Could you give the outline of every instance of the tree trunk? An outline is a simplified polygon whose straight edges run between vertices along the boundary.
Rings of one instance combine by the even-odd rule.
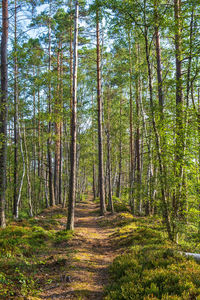
[[[17,207],[18,187],[18,145],[19,141],[18,124],[19,120],[18,119],[18,60],[17,51],[18,53],[17,46],[17,1],[15,0],[15,23],[14,42],[14,186],[13,205],[13,214],[15,218],[16,216]]]
[[[176,219],[177,219],[179,210],[181,209],[183,205],[181,202],[181,189],[183,174],[183,163],[184,143],[183,120],[183,99],[182,76],[182,49],[181,33],[182,29],[181,22],[181,0],[174,0],[174,8],[175,30],[175,47],[176,69],[176,124],[175,135],[176,139],[175,146],[175,163],[174,167],[175,173],[175,184],[176,182],[173,198],[173,233],[174,237],[177,236]]]
[[[61,44],[61,49],[60,74],[60,103],[61,109],[60,126],[60,158],[59,175],[59,190],[58,203],[61,204],[63,203],[63,198],[62,183],[63,165],[63,56],[62,41]]]
[[[60,115],[61,111],[62,107],[61,109],[60,96],[61,98],[60,91],[60,44],[59,42],[57,57],[57,88],[55,98],[55,111],[54,109],[55,117],[55,145],[55,156],[54,175],[54,187],[55,203],[58,204],[59,202],[59,188],[60,160],[60,142],[61,136],[60,138],[61,128],[60,130],[61,122],[60,123],[61,118]]]
[[[102,129],[103,115],[102,101],[101,84],[101,67],[100,40],[99,19],[99,11],[97,7],[96,12],[96,31],[97,51],[97,91],[98,111],[98,143],[99,163],[99,183],[100,203],[100,209],[101,215],[105,215],[106,211],[105,198],[104,174],[103,150],[103,134]]]
[[[145,49],[146,57],[148,72],[149,87],[150,101],[150,108],[152,123],[154,134],[155,135],[156,149],[158,159],[160,175],[161,197],[162,195],[162,208],[163,218],[167,229],[168,235],[170,240],[173,240],[173,236],[170,223],[168,205],[166,196],[165,185],[165,181],[164,183],[165,178],[165,174],[162,160],[160,144],[160,140],[157,128],[156,126],[154,109],[153,96],[152,76],[152,72],[150,62],[149,48],[148,37],[148,28],[146,24],[146,14],[144,15],[145,23],[144,33],[145,43]]]
[[[139,77],[138,60],[140,53],[139,45],[137,43],[136,48],[136,55],[137,59],[136,66],[136,74],[135,79],[136,87],[136,93],[135,97],[136,103],[136,143],[135,147],[136,159],[136,190],[137,208],[137,212],[140,216],[142,214],[142,210],[141,193],[141,166],[140,147],[140,109],[139,105],[140,89],[140,85],[139,87],[140,82]]]
[[[120,198],[121,194],[121,185],[122,169],[122,130],[121,126],[122,124],[122,95],[120,98],[120,133],[119,150],[119,166],[118,177],[117,186],[116,197]]]
[[[133,215],[135,212],[135,203],[133,193],[133,187],[134,169],[134,155],[133,150],[134,152],[133,139],[133,112],[132,85],[132,76],[133,72],[132,67],[131,48],[131,40],[130,31],[129,34],[129,92],[130,90],[129,99],[130,114],[129,117],[130,135],[130,169],[129,184],[130,182],[129,188],[130,192],[129,193],[129,199],[131,208]]]
[[[24,145],[26,161],[26,169],[27,175],[28,191],[29,208],[29,216],[32,217],[33,217],[33,213],[32,198],[32,190],[31,185],[30,174],[29,159],[27,146],[26,139],[26,134],[25,125],[24,127]]]
[[[73,71],[73,98],[71,116],[71,134],[70,165],[71,169],[70,169],[69,192],[68,214],[67,227],[68,230],[74,230],[74,221],[75,209],[76,187],[76,175],[77,143],[77,82],[78,60],[78,33],[79,11],[79,1],[76,1],[75,8],[75,13],[74,44],[74,48]]]
[[[52,112],[51,103],[51,77],[50,75],[49,83],[48,102],[48,108],[49,118],[50,120],[48,126],[48,137],[47,144],[48,160],[49,180],[49,200],[50,206],[54,206],[55,205],[55,201],[53,183],[52,163],[52,152],[51,147],[52,141],[51,137],[52,133],[52,127],[51,116]],[[48,50],[49,54],[49,63],[48,70],[49,68],[49,73],[51,73],[51,0],[49,0],[49,4],[50,10],[49,17],[48,32],[49,46]]]
[[[111,151],[110,134],[110,103],[111,99],[109,94],[107,97],[107,157],[108,175],[108,206],[111,212],[114,213],[114,209],[112,197],[112,191],[111,174]]]
[[[8,72],[7,55],[8,33],[8,0],[2,0],[2,26],[1,49],[1,96],[0,119],[0,133],[2,142],[0,146],[0,227],[5,228],[6,226],[5,212],[6,196],[6,174],[7,152],[7,109],[8,87]]]

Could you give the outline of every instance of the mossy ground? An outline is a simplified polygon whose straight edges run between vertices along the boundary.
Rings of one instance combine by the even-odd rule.
[[[197,241],[194,248],[194,241],[200,240],[197,233],[193,233],[189,234],[187,239],[181,238],[179,245],[169,242],[164,226],[160,219],[152,217],[134,217],[127,212],[116,215],[111,220],[102,220],[102,226],[112,227],[118,225],[112,237],[115,247],[122,250],[123,254],[116,258],[109,268],[111,283],[106,289],[106,300],[135,300],[160,299],[165,300],[169,299],[178,300],[191,300],[200,299],[200,265],[192,259],[187,258],[180,252],[189,251],[194,252],[200,250]]]
[[[44,211],[39,217],[16,222],[11,222],[6,229],[0,229],[0,299],[22,299],[39,295],[41,287],[48,285],[52,280],[49,270],[55,266],[61,269],[63,264],[63,257],[61,260],[58,254],[58,249],[60,248],[67,247],[67,243],[72,236],[72,232],[64,231],[63,221],[67,217],[64,215],[61,216],[60,211],[65,214],[65,211],[59,207],[55,207],[54,209]]]
[[[0,231],[0,299],[55,299],[125,300],[133,299],[137,300],[160,299],[187,300],[200,299],[200,265],[193,260],[185,257],[179,253],[185,251],[200,252],[199,244],[200,239],[197,230],[188,226],[187,235],[182,235],[178,245],[169,242],[163,223],[160,219],[152,217],[133,217],[127,209],[123,212],[122,203],[116,202],[118,212],[113,215],[108,213],[105,217],[99,217],[99,206],[90,200],[79,203],[76,208],[75,233],[65,231],[67,211],[59,207],[45,210],[39,217],[10,223],[6,229]]]

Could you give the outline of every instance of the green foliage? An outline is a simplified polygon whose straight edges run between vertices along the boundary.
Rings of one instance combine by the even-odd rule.
[[[128,204],[128,200],[127,200],[123,198],[119,198],[115,196],[113,196],[114,211],[115,210],[117,212],[124,212],[129,211]]]
[[[73,232],[72,231],[64,230],[63,231],[59,231],[55,233],[55,243],[57,244],[65,242],[67,242],[72,238],[73,234]]]

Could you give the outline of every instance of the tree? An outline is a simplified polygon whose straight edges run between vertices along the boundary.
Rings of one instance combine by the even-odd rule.
[[[96,29],[97,57],[97,92],[98,112],[98,143],[99,163],[99,183],[100,203],[100,207],[101,215],[105,215],[106,211],[105,198],[104,177],[104,171],[103,150],[103,134],[102,130],[103,110],[102,106],[101,79],[101,58],[100,41],[99,20],[99,12],[98,3],[96,3],[97,7],[96,8]]]
[[[1,139],[0,148],[0,225],[3,229],[6,225],[5,215],[6,193],[6,175],[7,153],[7,110],[8,88],[8,70],[7,57],[8,35],[8,0],[2,0],[2,27],[1,50],[1,92],[0,115],[0,135]]]
[[[74,37],[74,43],[73,48],[74,48],[73,71],[73,98],[71,112],[71,134],[70,157],[70,170],[69,193],[69,197],[68,212],[67,229],[69,230],[73,230],[74,228],[75,203],[76,199],[75,200],[76,194],[76,162],[77,156],[76,158],[77,152],[77,81],[78,59],[78,36],[79,14],[79,1],[76,1],[75,8],[75,14]]]

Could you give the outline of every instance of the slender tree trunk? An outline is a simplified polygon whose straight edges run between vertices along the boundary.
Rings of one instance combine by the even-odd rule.
[[[96,30],[97,50],[97,91],[98,111],[98,142],[99,162],[99,183],[100,203],[100,209],[101,215],[105,215],[106,211],[105,198],[104,174],[104,170],[103,151],[103,132],[102,128],[103,116],[102,99],[101,86],[101,59],[100,40],[99,19],[99,11],[97,7],[96,12]]]
[[[157,72],[158,90],[159,106],[161,114],[161,119],[163,116],[164,98],[163,89],[162,72],[161,57],[160,40],[159,25],[158,6],[158,0],[154,0],[154,9],[155,27],[155,32],[156,50],[156,54]]]
[[[148,72],[149,87],[150,101],[150,107],[152,123],[154,134],[155,135],[156,149],[158,159],[160,175],[161,197],[162,195],[162,208],[163,218],[167,229],[168,235],[170,240],[173,240],[173,236],[170,223],[168,206],[166,194],[164,178],[165,178],[165,174],[162,160],[160,142],[159,134],[156,126],[155,117],[153,98],[152,74],[152,73],[150,61],[149,46],[148,39],[148,28],[146,24],[146,12],[144,9],[145,29],[144,27],[145,48],[146,57]],[[144,2],[146,7],[146,0]]]
[[[19,133],[20,147],[20,148],[22,160],[23,165],[23,169],[20,185],[18,195],[16,206],[16,213],[15,218],[18,219],[19,217],[19,208],[21,200],[22,191],[24,182],[24,179],[26,171],[26,166],[24,154],[23,145],[23,141],[21,132],[20,123],[18,128],[19,132],[18,130]]]
[[[50,75],[49,83],[48,102],[48,111],[50,120],[48,126],[48,137],[47,144],[48,160],[49,180],[49,200],[50,206],[54,206],[55,205],[55,201],[53,183],[52,163],[52,152],[51,147],[52,141],[51,137],[52,133],[52,125],[51,118],[52,110],[51,105],[52,107],[51,100],[51,77]],[[49,63],[48,70],[49,68],[49,73],[51,73],[51,0],[49,0],[49,6],[50,10],[49,17],[48,31],[49,47],[48,51],[49,53]]]
[[[110,95],[108,95],[107,100],[107,157],[108,175],[108,206],[112,213],[114,213],[114,209],[112,197],[112,186],[111,179],[112,181],[111,174],[111,151],[110,134],[110,102],[111,100]]]
[[[121,194],[121,185],[122,169],[122,127],[121,129],[122,121],[122,97],[120,97],[120,133],[119,150],[119,164],[118,179],[117,186],[116,197],[120,198]]]
[[[92,120],[92,131],[93,147],[93,195],[95,201],[96,199],[97,194],[96,189],[96,172],[95,157],[95,138],[94,123],[94,106],[93,95],[93,91],[92,93],[92,109],[93,107],[92,113],[93,111]]]
[[[6,174],[7,152],[7,109],[8,87],[8,73],[7,56],[8,34],[8,0],[2,0],[2,26],[1,49],[1,95],[0,118],[0,133],[2,142],[0,146],[0,227],[6,227],[5,210],[6,200]]]
[[[18,188],[18,145],[19,141],[18,134],[18,121],[19,123],[18,116],[18,59],[17,52],[18,54],[17,43],[17,1],[15,0],[15,24],[14,43],[14,92],[14,140],[14,183],[13,212],[14,217],[16,217],[17,206]]]
[[[60,130],[61,122],[60,124],[61,116],[60,118],[61,109],[60,96],[61,98],[60,91],[60,44],[59,42],[57,57],[57,89],[55,97],[55,109],[54,114],[55,112],[55,117],[56,121],[55,122],[55,138],[56,142],[55,149],[55,156],[54,175],[54,189],[55,201],[57,205],[59,202],[59,184],[60,164],[60,142],[61,138],[60,136],[61,128]]]
[[[140,55],[140,51],[138,43],[136,46],[136,55],[137,59],[136,66],[136,74],[135,78],[136,86],[136,93],[135,97],[136,103],[136,143],[135,147],[136,159],[136,186],[137,206],[137,212],[140,216],[142,214],[142,210],[141,193],[141,166],[140,147],[140,109],[139,105],[140,89],[139,83],[140,83],[139,77],[138,60]]]
[[[32,190],[31,185],[30,174],[29,159],[27,146],[26,139],[26,131],[24,126],[24,145],[26,161],[26,169],[27,175],[28,191],[29,207],[29,216],[32,217],[33,217],[33,213],[32,198]]]
[[[62,41],[61,44],[61,50],[60,73],[60,96],[61,104],[60,102],[61,110],[60,127],[60,158],[59,175],[59,193],[58,200],[59,204],[63,203],[63,194],[62,187],[63,187],[62,183],[63,165],[63,56]]]
[[[72,110],[73,93],[73,23],[72,6],[72,0],[70,0],[70,109]]]
[[[72,104],[71,121],[71,140],[70,159],[70,163],[71,167],[70,171],[69,190],[69,197],[68,212],[67,229],[70,230],[74,230],[74,217],[75,213],[76,181],[76,170],[77,148],[77,82],[78,60],[78,40],[79,6],[79,1],[76,1],[75,8],[75,15],[74,38],[74,48],[73,71],[73,100]]]
[[[181,202],[181,189],[183,174],[183,159],[184,147],[183,112],[183,98],[182,75],[182,48],[181,33],[182,29],[181,20],[181,0],[174,0],[174,8],[175,30],[175,47],[176,69],[176,124],[175,135],[176,139],[175,150],[175,167],[174,165],[175,173],[175,189],[173,197],[173,234],[175,238],[177,236],[176,219],[177,219],[179,210],[183,206]]]
[[[130,182],[129,188],[130,192],[129,193],[129,199],[131,208],[133,215],[135,212],[135,203],[133,193],[133,189],[134,169],[134,156],[133,129],[133,101],[132,82],[132,74],[133,76],[132,63],[131,44],[131,36],[129,31],[129,33],[129,76],[129,99],[130,113],[129,117],[130,135],[130,169],[129,184]]]

